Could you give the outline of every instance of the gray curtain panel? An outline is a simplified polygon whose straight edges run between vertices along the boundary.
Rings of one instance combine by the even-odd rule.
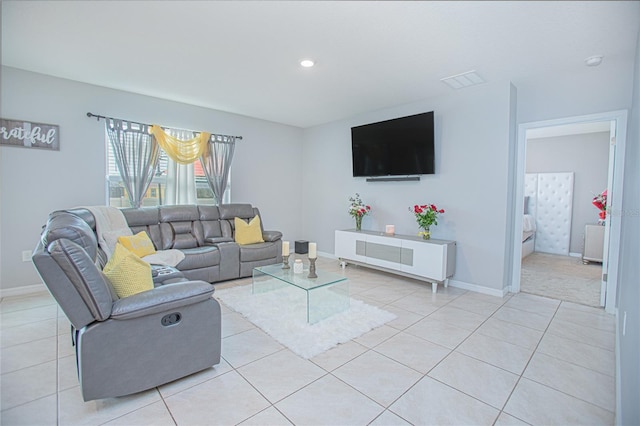
[[[211,135],[207,150],[201,158],[202,165],[209,185],[214,195],[217,205],[222,203],[224,193],[226,189],[231,164],[235,147],[235,142],[236,138],[233,136]]]
[[[153,178],[160,152],[159,146],[155,139],[149,132],[149,126],[142,124],[107,118],[105,125],[109,140],[112,146],[117,166],[124,183],[132,207],[139,208]]]

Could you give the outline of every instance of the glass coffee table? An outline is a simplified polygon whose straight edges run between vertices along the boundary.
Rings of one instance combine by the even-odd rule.
[[[307,278],[309,271],[305,270],[300,274],[295,274],[292,269],[283,269],[281,264],[264,266],[253,268],[252,293],[259,293],[289,289],[305,299],[306,309],[306,319],[307,323],[313,324],[334,314],[348,309],[350,304],[348,280],[343,276],[326,271],[316,270],[317,278]],[[283,305],[283,309],[289,308]]]

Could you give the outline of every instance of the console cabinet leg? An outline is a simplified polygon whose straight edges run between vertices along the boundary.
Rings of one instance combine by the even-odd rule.
[[[447,277],[444,281],[444,287],[447,288],[448,286],[449,280]]]
[[[436,282],[432,282],[432,292],[435,293],[437,292],[437,284]]]

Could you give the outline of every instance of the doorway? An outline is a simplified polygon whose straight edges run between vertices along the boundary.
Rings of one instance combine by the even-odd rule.
[[[608,186],[608,175],[611,125],[609,121],[581,123],[531,129],[526,132],[524,237],[528,237],[527,250],[523,250],[521,268],[521,291],[600,308],[604,234],[603,222],[598,223],[600,210],[592,204],[592,199],[606,190]],[[593,254],[583,262],[585,243],[599,247],[599,253]]]
[[[523,271],[528,272],[522,266],[522,254],[528,250],[522,241],[524,227],[526,220],[524,216],[526,205],[520,201],[525,199],[525,187],[527,140],[528,136],[539,134],[563,127],[568,131],[587,125],[592,126],[603,126],[603,123],[609,123],[610,133],[609,163],[607,173],[608,207],[609,214],[605,223],[602,270],[598,271],[601,276],[601,296],[599,305],[605,307],[608,312],[613,312],[617,287],[617,274],[620,231],[620,216],[615,214],[616,208],[620,203],[622,196],[622,178],[624,170],[624,148],[626,136],[626,127],[627,111],[614,111],[614,112],[529,123],[519,125],[516,167],[516,184],[514,202],[515,213],[513,270],[511,292],[521,292],[521,283]],[[582,261],[577,257],[582,251],[581,234],[571,252],[565,254],[571,261],[570,253],[574,255],[576,263]],[[558,281],[561,277],[559,272],[552,276]],[[580,253],[575,252],[576,246],[580,248]],[[547,272],[553,269],[546,267]],[[607,127],[600,127],[601,131]]]

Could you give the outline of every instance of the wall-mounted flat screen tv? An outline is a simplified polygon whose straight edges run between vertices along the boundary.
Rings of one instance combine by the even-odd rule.
[[[435,174],[434,145],[434,112],[427,112],[419,114],[359,126],[351,128],[352,140],[352,164],[354,177],[399,176]]]

